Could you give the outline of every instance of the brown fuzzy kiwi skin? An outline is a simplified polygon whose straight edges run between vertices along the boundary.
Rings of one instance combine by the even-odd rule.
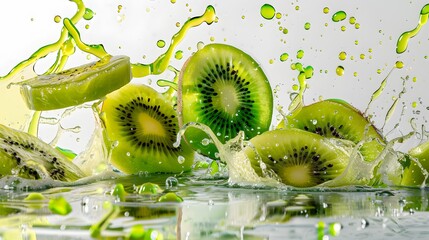
[[[364,142],[360,150],[365,160],[370,162],[376,159],[383,150],[386,141],[382,136],[377,128],[367,119],[363,115],[360,111],[343,100],[335,99],[329,99],[308,105],[302,108],[300,112],[291,116],[287,116],[287,124],[283,121],[279,124],[278,128],[297,128],[316,133],[322,136],[343,139],[351,141],[356,144],[363,140],[368,139],[368,141]],[[365,136],[366,129],[367,131]]]
[[[127,174],[135,174],[144,172],[151,173],[178,173],[190,170],[194,160],[194,152],[184,141],[177,149],[173,146],[179,130],[177,114],[172,105],[172,102],[163,95],[150,87],[142,84],[128,84],[122,88],[108,95],[104,101],[101,111],[106,131],[107,142],[114,143],[118,143],[111,150],[111,162],[114,167]],[[184,161],[180,164],[179,157],[183,157]]]
[[[271,124],[273,99],[272,91],[268,79],[262,69],[252,57],[243,51],[232,46],[221,44],[209,44],[187,59],[180,72],[178,86],[178,103],[179,127],[189,122],[198,122],[206,125],[212,129],[217,135],[222,144],[235,137],[239,131],[244,131],[247,140],[268,130]],[[243,84],[245,86],[236,88],[237,91],[240,90],[240,95],[242,89],[249,90],[248,95],[240,100],[239,110],[232,115],[228,115],[227,111],[223,112],[222,108],[216,108],[218,99],[224,90],[215,86],[218,82],[214,83],[207,79],[208,84],[204,82],[205,77],[210,77],[212,81],[216,78],[222,78],[220,82],[224,81],[223,76],[227,76],[230,72],[240,77],[237,81],[239,85]],[[188,129],[185,134],[186,141],[198,152],[213,159],[218,159],[217,153],[218,151],[213,143],[203,144],[203,139],[211,139],[208,135],[197,129]],[[207,113],[209,105],[215,109],[215,114]],[[249,104],[244,101],[253,101],[252,107],[249,108]],[[250,91],[255,86],[259,86],[257,91]],[[211,62],[211,56],[220,56]],[[218,72],[214,73],[213,70],[218,71],[220,66],[222,74]],[[213,75],[220,74],[215,77],[210,75],[210,70]],[[230,84],[234,84],[235,80],[231,80]],[[200,68],[205,70],[200,72]],[[239,83],[240,79],[244,82]],[[205,63],[207,58],[207,66]],[[257,95],[257,99],[253,98]],[[203,93],[205,91],[209,93]]]

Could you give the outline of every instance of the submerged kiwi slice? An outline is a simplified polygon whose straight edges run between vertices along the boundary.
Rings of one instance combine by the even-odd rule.
[[[208,44],[198,51],[187,61],[181,71],[179,83],[178,110],[181,114],[180,123],[182,125],[188,122],[198,122],[209,126],[222,143],[235,137],[239,131],[245,131],[245,138],[250,138],[268,130],[271,123],[272,114],[273,98],[269,81],[259,65],[251,56],[232,46],[221,44]],[[217,149],[213,143],[207,143],[206,139],[210,139],[205,133],[197,129],[189,129],[185,135],[187,141],[191,143],[194,148],[204,155],[216,158]]]
[[[263,174],[260,161],[262,161],[268,169],[274,172],[284,184],[297,187],[310,187],[318,185],[335,178],[343,172],[347,166],[349,161],[349,155],[344,149],[337,147],[326,138],[316,134],[298,129],[275,129],[277,130],[268,131],[249,140],[253,146],[245,149],[245,151],[257,173],[262,176]]]
[[[193,163],[194,153],[192,149],[184,143],[177,148],[173,146],[179,129],[177,114],[173,108],[171,102],[162,95],[153,89],[144,85],[129,84],[107,95],[102,107],[107,135],[109,139],[115,145],[112,150],[111,161],[114,166],[125,173],[132,174],[142,172],[180,172],[190,170]]]
[[[85,176],[81,170],[56,149],[45,143],[38,138],[24,132],[21,132],[0,124],[0,177],[12,175],[30,179],[42,179],[51,178],[55,180],[66,181],[75,181]]]
[[[416,162],[411,160],[411,157],[418,161],[425,170],[429,172],[429,141],[428,141],[414,148],[409,151],[409,155],[405,155],[406,159],[407,158],[403,165],[404,166],[403,177],[402,175],[401,185],[406,186],[421,186],[426,177],[423,173],[422,169],[418,166]]]
[[[281,125],[285,125],[285,127],[297,128],[318,134],[322,136],[338,138],[348,140],[357,144],[365,138],[372,140],[365,142],[359,150],[363,157],[367,161],[372,161],[376,159],[382,151],[384,147],[383,145],[384,141],[382,137],[374,126],[356,109],[345,101],[336,99],[331,99],[318,102],[304,107],[295,115],[287,116],[287,123],[282,122]]]
[[[90,101],[98,99],[130,82],[131,78],[130,58],[126,56],[107,56],[101,60],[77,67],[66,70],[62,72],[46,75],[41,75],[31,79],[21,82],[21,93],[30,109],[42,111],[47,110],[58,109],[78,105]]]

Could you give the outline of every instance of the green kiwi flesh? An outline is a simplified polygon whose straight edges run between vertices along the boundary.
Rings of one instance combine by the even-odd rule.
[[[171,102],[161,94],[148,86],[133,84],[129,84],[107,95],[102,107],[102,112],[108,139],[116,146],[112,148],[111,159],[111,164],[123,172],[129,174],[134,174],[142,172],[146,172],[151,173],[155,172],[172,173],[186,171],[190,170],[194,159],[194,151],[183,142],[178,148],[173,147],[179,129],[177,113],[173,108]]]
[[[401,181],[401,185],[406,186],[421,186],[425,178],[421,168],[415,162],[408,158],[407,166],[404,166],[403,176]],[[429,172],[429,141],[428,141],[416,147],[411,149],[407,158],[411,157],[418,161],[425,170]]]
[[[249,139],[269,129],[271,123],[273,104],[273,98],[270,84],[262,69],[253,58],[239,49],[228,45],[220,44],[210,44],[205,46],[188,59],[181,71],[179,82],[178,110],[181,114],[180,123],[182,125],[188,122],[198,122],[209,126],[222,143],[235,137],[239,131],[244,131],[245,137]],[[204,144],[204,139],[210,139],[205,133],[197,129],[189,129],[184,136],[198,152],[217,160],[216,154],[218,150],[213,143]]]
[[[21,87],[21,93],[27,105],[31,109],[41,111],[57,109],[78,105],[90,101],[96,100],[117,89],[130,82],[131,77],[130,59],[126,56],[109,56],[98,61],[66,70],[58,73],[38,76],[20,83]]]
[[[353,142],[356,144],[364,139],[371,139],[371,141],[365,142],[359,150],[363,157],[367,161],[372,161],[376,159],[382,151],[384,147],[384,140],[377,130],[359,111],[349,104],[342,100],[333,99],[331,100],[326,100],[314,103],[304,107],[295,115],[287,116],[287,122],[284,127],[289,128],[297,128],[318,134],[322,136],[338,138],[348,140]]]
[[[16,176],[29,179],[52,179],[62,181],[75,181],[85,176],[81,169],[68,159],[56,149],[52,147],[38,138],[27,133],[15,130],[0,124],[0,177],[9,176]]]
[[[251,162],[253,167],[257,173],[262,176],[263,174],[261,167],[260,160],[264,163],[266,167],[274,172],[284,184],[297,187],[313,187],[335,178],[343,172],[349,163],[349,154],[341,148],[337,147],[326,138],[314,133],[309,132],[298,129],[275,129],[277,130],[268,131],[251,139],[250,141],[254,148],[246,148],[245,151]]]

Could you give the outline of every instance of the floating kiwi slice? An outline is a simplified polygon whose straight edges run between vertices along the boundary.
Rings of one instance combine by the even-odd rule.
[[[373,125],[356,109],[345,101],[336,99],[331,99],[322,101],[303,107],[297,114],[287,117],[287,122],[285,127],[289,127],[302,129],[311,132],[327,137],[331,137],[349,140],[355,143],[362,141],[366,137],[374,140],[364,143],[359,150],[363,157],[367,161],[372,161],[376,159],[384,148],[383,144],[384,140]],[[284,121],[280,124],[283,125]],[[365,134],[367,127],[367,133]]]
[[[55,180],[66,181],[75,181],[85,176],[81,170],[56,149],[45,143],[36,137],[23,132],[18,131],[0,124],[0,177],[12,175],[30,179],[40,179],[51,178]]]
[[[404,167],[403,176],[401,181],[401,185],[406,186],[421,186],[425,178],[421,168],[417,164],[416,162],[411,160],[410,157],[411,157],[418,161],[425,170],[429,172],[429,141],[428,141],[414,148],[409,151],[409,155],[405,155],[406,159]]]
[[[245,151],[258,175],[263,175],[260,165],[260,161],[265,162],[266,167],[274,172],[284,184],[297,187],[312,187],[333,179],[340,175],[344,171],[348,164],[349,160],[349,156],[347,152],[331,143],[328,139],[316,134],[298,129],[275,129],[277,130],[268,131],[251,139],[250,141],[254,148],[246,148]]]
[[[62,72],[46,75],[41,75],[25,81],[21,83],[21,92],[29,108],[35,110],[47,110],[58,109],[81,104],[90,101],[98,99],[130,82],[131,78],[130,59],[126,56],[107,56],[101,60],[77,67],[66,70]]]
[[[259,65],[251,56],[232,46],[221,44],[209,44],[198,51],[187,61],[181,71],[179,83],[178,110],[181,114],[180,124],[191,122],[200,122],[210,127],[222,143],[235,137],[239,131],[245,131],[245,138],[251,138],[267,130],[271,124],[273,100],[270,84],[266,76]],[[189,129],[185,135],[186,139],[196,149],[204,155],[216,158],[217,148],[203,139],[211,139],[199,129]]]
[[[111,162],[115,167],[124,172],[130,174],[142,172],[180,172],[190,170],[193,163],[194,153],[192,149],[184,143],[177,148],[173,147],[179,128],[177,114],[173,108],[171,102],[161,94],[149,87],[144,85],[129,84],[107,95],[102,107],[107,135],[110,141],[118,144],[112,150]]]

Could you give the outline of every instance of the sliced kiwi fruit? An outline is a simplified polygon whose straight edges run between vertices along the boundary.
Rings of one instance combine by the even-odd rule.
[[[343,139],[351,141],[356,144],[365,139],[369,139],[369,141],[365,141],[359,151],[366,161],[372,161],[377,158],[384,148],[384,140],[376,128],[355,108],[353,106],[342,100],[336,99],[330,99],[328,100],[320,101],[304,107],[296,114],[287,116],[287,123],[281,121],[280,125],[289,128],[297,128],[318,134],[322,136]]]
[[[181,70],[178,87],[178,111],[180,115],[180,125],[190,122],[198,122],[209,126],[219,139],[223,143],[235,137],[239,131],[244,131],[245,137],[249,139],[269,129],[271,123],[273,104],[273,99],[271,87],[266,75],[258,64],[252,57],[235,47],[223,44],[210,44],[205,46],[188,59]],[[207,143],[206,139],[210,139],[205,133],[198,129],[189,129],[184,136],[198,152],[217,160],[217,149],[213,143]]]
[[[36,77],[20,83],[21,87],[21,93],[29,108],[40,111],[58,109],[77,105],[98,99],[130,82],[132,77],[129,57],[125,56],[111,56],[109,55],[101,60],[66,70],[62,72],[46,75],[40,75]]]
[[[148,86],[133,84],[129,84],[107,95],[102,107],[102,113],[106,128],[107,136],[114,146],[111,155],[111,161],[112,165],[127,174],[133,174],[141,172],[159,172],[170,173],[186,171],[190,170],[194,159],[194,152],[185,142],[176,148],[172,145],[176,140],[176,136],[179,130],[177,113],[173,108],[171,102],[161,94]]]
[[[247,147],[245,151],[251,162],[257,174],[263,177],[264,173],[261,167],[261,161],[269,170],[274,172],[283,183],[290,186],[301,187],[313,187],[333,179],[343,173],[349,162],[349,154],[342,148],[336,146],[326,138],[317,134],[298,129],[278,129],[266,132],[251,139],[250,142],[253,147]]]
[[[68,159],[56,149],[52,147],[38,138],[27,133],[18,131],[0,124],[0,177],[9,176],[11,175],[29,179],[51,179],[63,181],[75,181],[85,176],[81,169]]]
[[[429,172],[429,141],[427,141],[409,151],[409,155],[405,155],[406,161],[403,162],[404,171],[402,176],[401,185],[406,186],[421,186],[424,182],[425,176],[422,170],[415,161],[418,161],[425,170]]]

